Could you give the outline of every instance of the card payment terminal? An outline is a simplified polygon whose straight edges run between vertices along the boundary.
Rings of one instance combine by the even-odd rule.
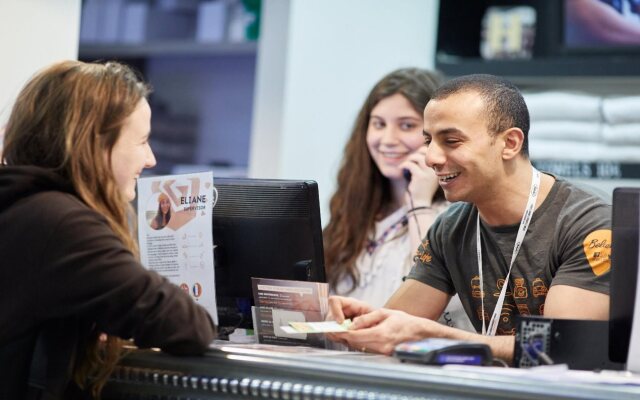
[[[400,344],[395,347],[394,356],[404,362],[411,362],[435,365],[454,364],[477,365],[490,365],[493,359],[490,347],[486,344],[448,339],[436,338],[431,338],[418,341],[408,342]]]

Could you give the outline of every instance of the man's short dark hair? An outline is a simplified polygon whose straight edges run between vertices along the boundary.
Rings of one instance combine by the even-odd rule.
[[[441,85],[432,96],[432,100],[444,99],[451,95],[466,92],[477,92],[484,100],[486,106],[489,134],[496,134],[516,126],[523,131],[524,137],[521,153],[528,158],[528,135],[530,124],[529,112],[523,97],[518,88],[508,80],[496,76],[485,74],[474,74],[458,77],[450,80]]]

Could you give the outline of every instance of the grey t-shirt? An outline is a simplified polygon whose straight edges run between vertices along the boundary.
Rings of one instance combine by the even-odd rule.
[[[534,213],[523,243],[513,266],[496,334],[515,334],[514,315],[543,315],[546,295],[552,285],[566,285],[608,294],[611,244],[611,207],[600,198],[564,180],[557,178],[547,197]],[[464,308],[478,332],[482,329],[482,296],[484,296],[484,316],[487,326],[493,312],[508,269],[519,224],[507,226],[491,227],[481,222],[483,273],[483,289],[480,284],[476,248],[476,228],[477,208],[469,203],[460,202],[454,204],[435,221],[419,249],[414,266],[408,277],[419,281],[449,294],[458,293]]]

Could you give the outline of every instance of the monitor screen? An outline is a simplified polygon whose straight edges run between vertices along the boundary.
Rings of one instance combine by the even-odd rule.
[[[326,282],[324,262],[318,190],[316,182],[310,181],[222,178],[214,178],[214,185],[217,190],[217,202],[213,210],[213,234],[216,295],[220,327],[252,328],[251,309],[253,304],[251,277]]]
[[[569,50],[588,50],[622,54],[632,49],[640,50],[640,1],[636,0],[565,0],[564,15],[564,45]]]
[[[634,303],[638,273],[638,262],[640,233],[640,188],[616,188],[613,192],[612,215],[612,261],[610,289],[609,353],[610,361],[626,363],[630,339],[634,308]]]

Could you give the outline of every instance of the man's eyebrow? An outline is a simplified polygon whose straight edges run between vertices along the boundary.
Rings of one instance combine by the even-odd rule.
[[[441,129],[439,130],[434,133],[426,132],[428,131],[423,130],[423,135],[444,135],[454,133],[458,133],[462,132],[458,129],[453,127],[449,127],[451,128],[447,128]]]

